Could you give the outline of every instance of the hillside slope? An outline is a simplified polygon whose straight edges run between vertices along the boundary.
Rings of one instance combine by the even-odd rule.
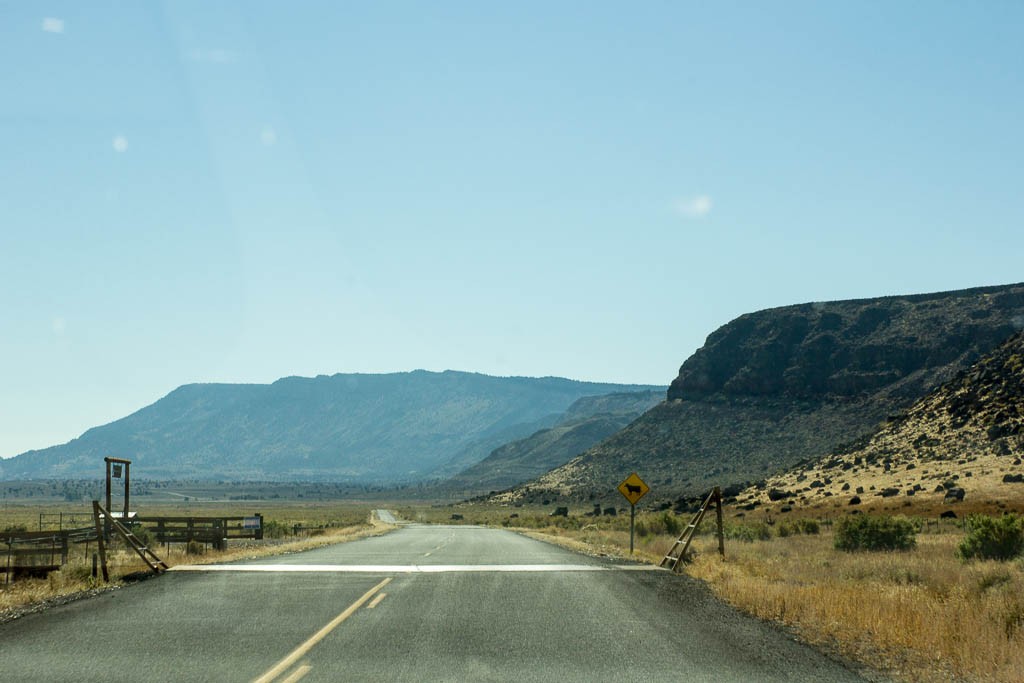
[[[1024,468],[1021,464],[1024,453],[1024,334],[1017,334],[967,370],[913,404],[907,411],[893,416],[872,435],[768,480],[767,485],[741,493],[739,503],[796,507],[817,505],[827,502],[838,505],[881,503],[881,499],[894,504],[915,495],[915,508],[919,508],[922,498],[935,505],[963,501],[975,503],[1024,498]],[[947,493],[962,488],[964,497]]]
[[[560,414],[581,397],[626,391],[650,390],[655,387],[578,382],[559,378],[501,378],[469,373],[419,371],[381,375],[356,374],[282,379],[270,385],[186,385],[126,418],[88,431],[71,442],[0,461],[0,479],[97,476],[101,471],[104,455],[133,459],[135,476],[151,478],[336,480],[384,483],[422,480],[470,444],[498,435],[503,439],[519,438],[533,432],[539,420]]]
[[[794,305],[742,315],[711,334],[704,346],[683,364],[663,403],[619,433],[544,476],[496,498],[503,501],[553,499],[582,500],[615,498],[614,485],[634,469],[653,487],[648,504],[698,493],[712,485],[754,480],[786,470],[804,459],[818,456],[874,430],[879,423],[959,373],[1024,326],[1024,285],[1017,284],[940,293]]]
[[[540,430],[525,438],[510,442],[494,450],[487,457],[441,484],[440,488],[463,498],[490,491],[504,489],[536,477],[562,464],[625,427],[647,410],[663,401],[664,391],[634,392],[581,398],[575,402],[553,426]]]

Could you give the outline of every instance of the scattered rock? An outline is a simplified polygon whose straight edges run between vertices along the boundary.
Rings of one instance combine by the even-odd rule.
[[[959,502],[964,500],[965,494],[965,490],[962,488],[952,488],[947,490],[944,497],[944,501],[955,501]]]

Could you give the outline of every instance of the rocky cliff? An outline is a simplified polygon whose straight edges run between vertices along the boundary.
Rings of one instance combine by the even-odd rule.
[[[964,503],[971,507],[999,501],[1024,500],[1024,384],[1024,334],[1018,333],[959,375],[922,398],[905,411],[890,416],[886,423],[872,434],[853,443],[843,445],[830,454],[799,465],[791,471],[768,480],[765,485],[740,493],[739,505],[762,505],[774,509],[822,506],[826,502],[842,506],[898,506],[909,496],[914,496],[915,509]]]
[[[634,469],[652,485],[651,503],[697,493],[711,485],[754,480],[785,470],[803,460],[829,453],[838,446],[871,432],[882,422],[959,373],[1024,327],[1024,283],[940,293],[794,305],[743,315],[710,334],[704,346],[684,362],[667,395],[668,400],[620,432],[559,468],[498,498],[502,500],[615,499],[614,485]]]
[[[992,349],[1024,325],[1024,285],[1015,285],[922,295],[795,305],[743,315],[711,334],[703,347],[686,361],[669,389],[668,398],[698,400],[710,397],[779,396],[810,399],[859,397],[879,393],[897,398],[917,397]]]

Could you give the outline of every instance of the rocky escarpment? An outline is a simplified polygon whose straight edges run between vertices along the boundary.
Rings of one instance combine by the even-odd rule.
[[[917,397],[992,349],[1024,325],[1024,285],[1013,285],[933,294],[796,305],[743,315],[711,334],[703,347],[685,362],[669,390],[667,398],[697,400],[714,396],[787,396],[797,398],[851,398],[879,392],[898,398]]]
[[[953,379],[921,399],[904,412],[892,415],[874,434],[836,449],[832,454],[804,463],[792,470],[740,495],[740,505],[781,503],[783,507],[813,506],[827,501],[848,506],[879,504],[891,499],[915,496],[915,504],[976,504],[998,500],[1024,499],[1024,344],[1024,334],[1017,334]]]
[[[498,497],[502,500],[615,499],[614,485],[632,470],[638,470],[652,485],[651,502],[666,504],[682,496],[697,494],[711,485],[753,481],[788,469],[800,462],[830,453],[841,444],[873,432],[880,423],[954,377],[1024,326],[1024,283],[941,293],[794,305],[743,315],[711,334],[704,346],[683,364],[667,395],[668,399],[623,430],[555,471]]]

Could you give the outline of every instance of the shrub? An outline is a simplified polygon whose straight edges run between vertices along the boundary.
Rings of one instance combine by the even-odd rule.
[[[728,538],[741,541],[750,542],[758,540],[768,540],[772,537],[771,528],[764,524],[732,524],[726,526],[724,530],[724,535]]]
[[[859,515],[841,519],[835,526],[834,548],[846,551],[871,550],[908,550],[916,545],[916,532],[914,524],[910,520],[884,515],[879,516]]]
[[[798,526],[803,534],[812,535],[820,533],[820,525],[818,521],[813,519],[803,519],[798,522]]]
[[[662,519],[666,532],[671,535],[678,536],[682,529],[682,523],[677,516],[668,511],[667,511],[662,514]]]
[[[776,528],[778,536],[784,538],[792,535],[805,534],[811,535],[820,533],[820,525],[818,521],[813,519],[798,519],[800,520],[787,521],[781,522]]]
[[[155,547],[158,543],[154,534],[147,528],[140,525],[134,525],[131,529],[132,533],[142,544],[144,546],[151,548]]]
[[[268,520],[264,522],[263,533],[265,539],[278,539],[291,534],[292,528],[285,524],[275,520]]]
[[[637,537],[644,537],[650,534],[651,532],[648,526],[644,520],[640,519],[635,521],[634,526],[634,532]]]
[[[1006,515],[996,518],[985,515],[971,515],[966,520],[969,531],[959,546],[957,555],[965,560],[975,558],[982,559],[1009,560],[1021,554],[1024,549],[1024,520],[1015,515]]]

